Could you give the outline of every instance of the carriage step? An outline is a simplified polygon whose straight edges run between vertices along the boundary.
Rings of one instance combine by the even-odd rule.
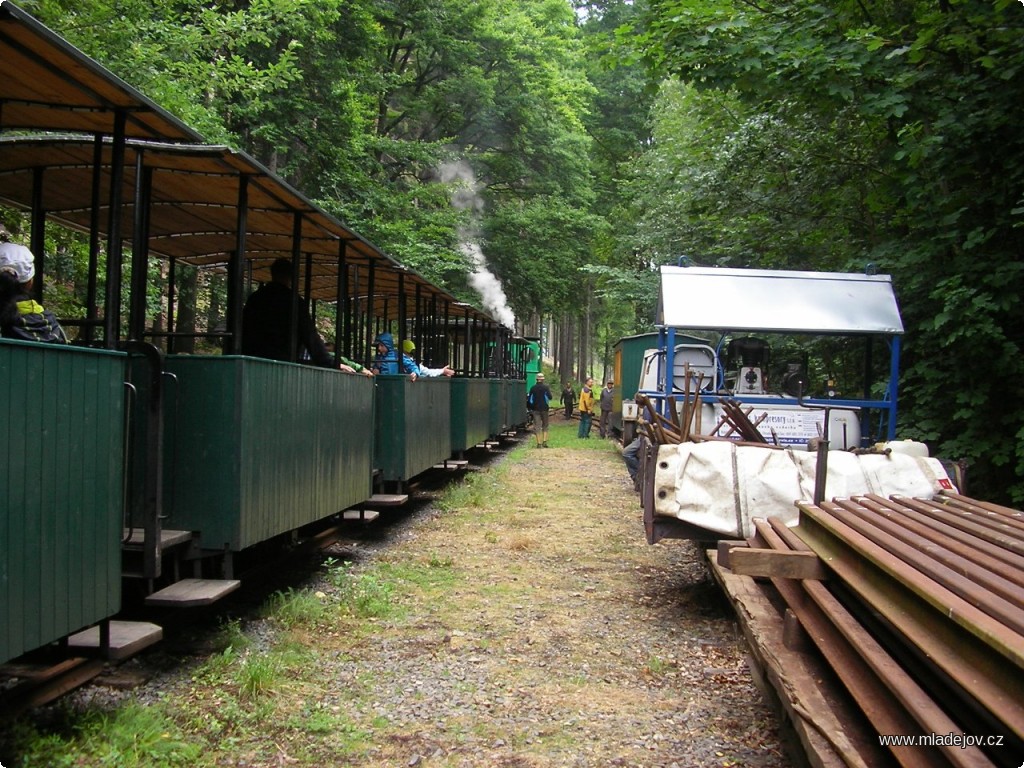
[[[146,597],[144,601],[145,605],[153,607],[192,607],[210,605],[238,588],[242,582],[237,580],[198,579],[183,579]]]
[[[160,530],[160,548],[163,549],[190,542],[193,537],[192,531]],[[140,549],[144,543],[144,530],[140,528],[124,529],[122,537],[122,548],[127,549]]]
[[[408,494],[374,494],[363,503],[367,506],[372,507],[384,507],[403,506],[408,500]]]
[[[379,517],[380,513],[376,510],[350,509],[342,512],[342,519],[345,521],[350,521],[371,522],[375,520]]]
[[[468,460],[460,459],[449,459],[433,466],[434,469],[447,470],[456,470],[465,469],[469,464]]]
[[[162,627],[152,623],[110,620],[109,625],[110,633],[108,658],[112,660],[123,660],[160,641],[163,637]],[[68,639],[68,647],[82,651],[97,651],[102,650],[100,646],[100,628],[98,625],[72,635]]]

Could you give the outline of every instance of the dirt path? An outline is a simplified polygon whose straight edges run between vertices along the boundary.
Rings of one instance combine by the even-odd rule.
[[[354,666],[341,669],[332,687],[342,691],[367,674],[374,680],[373,713],[387,721],[375,748],[358,765],[437,764],[455,766],[783,766],[773,717],[750,681],[740,639],[727,604],[706,576],[693,543],[676,541],[652,547],[645,543],[637,498],[614,445],[601,440],[577,441],[571,427],[555,424],[550,449],[534,449],[532,437],[496,467],[469,479],[468,487],[449,501],[450,508],[415,524],[401,542],[382,553],[383,560],[399,568],[438,564],[453,576],[439,589],[408,590],[409,612],[386,641],[376,634],[354,651]]]
[[[189,765],[276,766],[469,766],[517,768],[635,766],[784,768],[790,764],[780,751],[775,718],[750,680],[740,636],[727,604],[707,577],[694,544],[677,541],[646,545],[636,495],[612,442],[575,439],[575,426],[554,423],[550,449],[534,449],[532,437],[488,468],[472,473],[438,502],[387,534],[382,546],[338,551],[312,581],[270,601],[262,616],[237,621],[228,647],[191,669],[180,665],[134,694],[169,714],[184,741],[200,747]]]

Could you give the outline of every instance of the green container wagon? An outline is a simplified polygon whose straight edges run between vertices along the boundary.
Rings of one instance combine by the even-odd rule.
[[[658,332],[653,332],[621,338],[614,346],[613,351],[614,356],[613,379],[614,384],[613,407],[611,418],[612,428],[622,434],[624,442],[629,442],[632,438],[632,424],[624,426],[623,411],[623,403],[632,403],[639,386],[646,350],[658,350]],[[706,340],[699,337],[676,333],[676,344],[707,344]],[[595,390],[599,391],[604,383],[595,381]]]
[[[165,528],[200,531],[202,549],[239,551],[277,535],[324,518],[366,500],[372,495],[373,420],[375,391],[372,379],[320,368],[238,356],[168,356],[165,368],[178,379],[166,388],[165,447],[165,476],[170,482],[164,496]]]
[[[411,379],[401,375],[380,375],[374,378],[377,386],[375,432],[375,467],[380,470],[379,478],[385,484],[400,485],[437,464],[452,457],[450,379],[444,377]]]
[[[117,614],[121,601],[121,545],[124,481],[125,389],[126,356],[120,353],[4,340],[0,342],[0,388],[6,413],[0,421],[0,483],[4,499],[0,532],[0,664]]]

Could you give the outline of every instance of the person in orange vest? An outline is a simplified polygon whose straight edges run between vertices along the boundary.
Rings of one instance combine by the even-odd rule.
[[[579,400],[578,407],[580,414],[580,424],[578,430],[578,438],[589,438],[592,424],[594,409],[593,378],[588,378],[581,392]]]

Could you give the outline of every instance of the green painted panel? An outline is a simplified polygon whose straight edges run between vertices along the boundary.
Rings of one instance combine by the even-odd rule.
[[[511,380],[503,380],[502,385],[505,392],[504,401],[504,411],[502,419],[503,427],[503,431],[509,429],[513,424],[512,419],[514,407],[514,401],[518,393],[511,385]]]
[[[492,379],[488,381],[490,386],[489,421],[489,436],[496,436],[505,430],[506,426],[508,390],[504,380]]]
[[[413,382],[406,376],[381,375],[374,378],[377,386],[375,434],[375,465],[381,472],[380,477],[383,482],[404,482],[452,456],[451,424],[451,380],[444,377],[419,379]]]
[[[112,352],[2,340],[0,344],[0,393],[6,414],[0,420],[0,479],[3,513],[0,517],[0,663],[63,637],[117,613],[121,600],[121,523],[122,519],[125,355]]]
[[[626,400],[632,400],[637,392],[643,365],[644,353],[649,349],[656,349],[658,345],[658,333],[654,332],[621,338],[614,346],[614,367],[613,376],[614,386],[613,409],[611,417],[613,429],[622,430],[622,403]],[[681,333],[676,333],[676,344],[694,343],[699,344],[707,344],[705,339]],[[595,387],[598,388],[604,384],[595,381]]]
[[[374,389],[372,379],[320,368],[235,356],[211,357],[169,356],[166,367],[178,380],[167,389],[165,427],[165,528],[199,531],[203,548],[239,551],[261,541],[321,519],[367,499],[372,493],[373,415]]]
[[[526,400],[527,392],[526,381],[521,379],[513,379],[505,381],[508,390],[506,423],[508,427],[524,425],[527,419],[527,404]]]
[[[491,389],[490,382],[485,379],[475,379],[453,378],[451,382],[451,448],[453,452],[462,452],[486,440],[490,435],[490,399]]]

